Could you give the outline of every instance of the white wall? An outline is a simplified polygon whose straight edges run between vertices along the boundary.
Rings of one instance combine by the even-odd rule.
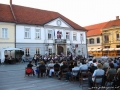
[[[70,40],[66,41],[68,42],[76,44],[81,44],[80,35],[81,34],[83,34],[83,40],[85,41],[82,41],[82,44],[86,44],[86,36],[85,31],[71,30],[72,29],[67,30],[69,29],[65,30],[67,29],[58,29],[57,27],[55,28],[48,28],[44,27],[46,28],[42,27],[38,27],[41,29],[41,37],[40,38],[42,39],[35,39],[35,31],[36,27],[34,26],[32,26],[28,25],[30,26],[24,25],[16,25],[16,43],[54,43],[54,39],[57,39],[57,32],[58,30],[62,32],[62,36],[61,39],[66,39],[66,33],[67,31],[70,32]],[[31,33],[31,38],[29,39],[25,39],[24,36],[25,27],[30,27]],[[50,40],[48,40],[48,30],[53,30],[52,35],[53,33],[53,38]],[[73,41],[73,32],[76,32],[77,34],[77,40],[75,41]],[[55,38],[54,35],[54,30],[55,32]]]
[[[45,35],[45,32],[44,32],[45,31],[43,27],[40,27],[41,30],[41,36],[40,39],[35,39],[35,29],[36,27],[35,26],[30,26],[30,25],[29,26],[26,26],[26,25],[16,25],[16,43],[31,43],[32,42],[32,43],[38,43],[39,42],[39,43],[44,43],[45,37],[44,36]],[[25,27],[30,27],[30,31],[31,31],[31,38],[30,39],[26,39],[24,38],[24,31],[25,31]],[[38,27],[37,28],[38,28]]]
[[[69,29],[65,30],[67,29],[59,29],[55,28],[57,29],[49,28],[44,29],[46,30],[46,40],[47,38],[46,42],[49,43],[54,43],[54,39],[57,39],[57,31],[61,31],[62,32],[62,36],[61,39],[66,39],[66,32],[70,32],[70,40],[67,40],[67,42],[69,42],[77,44],[82,44],[80,43],[85,44],[86,44],[86,36],[85,31],[71,30],[72,29],[67,30]],[[48,40],[48,35],[47,37],[48,30],[53,30],[53,39],[52,40]],[[75,41],[73,41],[73,32],[76,32],[77,34],[77,40]],[[83,34],[83,41],[81,43],[80,34]],[[54,35],[54,30],[55,32],[55,38]]]

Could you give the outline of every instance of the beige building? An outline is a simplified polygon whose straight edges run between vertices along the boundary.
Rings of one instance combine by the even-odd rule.
[[[102,29],[106,24],[108,22],[103,22],[105,23],[101,23],[88,26],[84,27],[88,30],[87,35],[87,39],[88,53],[90,55],[94,55],[96,57],[101,57],[102,55]]]
[[[116,18],[116,20],[110,20],[110,21],[98,24],[96,24],[84,27],[88,30],[87,35],[87,39],[88,53],[94,55],[95,57],[99,57],[104,56],[113,57],[120,56],[120,20],[118,15]]]
[[[2,48],[12,47],[13,48],[15,47],[15,24],[13,23],[0,22],[0,51]],[[10,52],[8,51],[8,52],[5,52],[6,55],[6,53],[9,54]],[[11,52],[11,53],[13,53]]]
[[[111,57],[116,56],[120,56],[120,20],[118,15],[116,18],[116,20],[112,20],[108,22],[104,28],[102,30],[102,34],[103,44],[102,42],[103,46],[102,44],[103,50],[103,55],[106,56],[113,56]]]

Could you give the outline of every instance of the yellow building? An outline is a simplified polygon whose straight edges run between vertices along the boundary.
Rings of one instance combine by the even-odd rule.
[[[15,46],[15,26],[16,18],[13,12],[12,6],[4,5],[6,4],[1,4],[0,7],[0,59],[1,57],[1,52],[2,48],[6,48],[10,47],[14,48]],[[15,57],[14,56],[14,51],[11,51],[11,56]],[[4,51],[6,52],[4,53],[10,55],[10,51],[6,51],[8,52]],[[3,9],[4,7],[4,11]]]
[[[10,47],[15,47],[15,24],[13,23],[0,22],[0,49]],[[8,54],[11,52],[7,52]],[[14,55],[13,54],[13,56],[14,56]]]
[[[120,56],[120,20],[118,15],[116,18],[116,20],[109,21],[102,30],[102,36],[103,44],[102,42],[103,54],[105,56]]]

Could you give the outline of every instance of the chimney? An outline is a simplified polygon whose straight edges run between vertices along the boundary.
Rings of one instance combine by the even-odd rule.
[[[119,16],[116,16],[116,20],[119,20]]]
[[[12,0],[10,0],[10,5],[12,5]]]
[[[10,0],[10,7],[13,17],[16,23],[16,20],[17,22],[13,9],[12,4],[12,0]]]

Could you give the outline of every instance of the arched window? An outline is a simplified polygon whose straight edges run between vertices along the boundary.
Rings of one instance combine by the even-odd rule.
[[[90,44],[94,44],[94,39],[92,38],[88,40],[90,41],[89,42]]]

